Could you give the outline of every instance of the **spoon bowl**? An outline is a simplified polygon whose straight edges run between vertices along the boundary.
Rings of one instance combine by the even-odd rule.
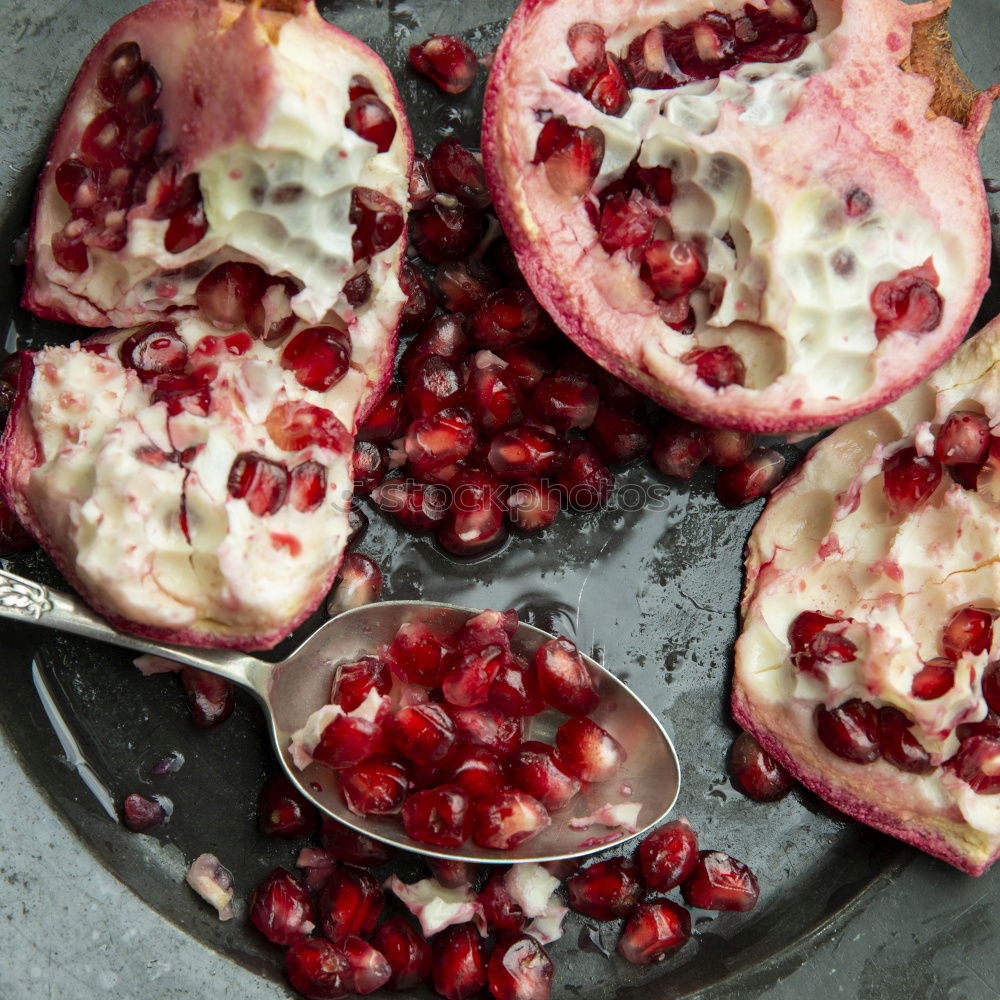
[[[581,653],[600,695],[599,707],[589,716],[623,744],[628,756],[617,776],[609,782],[588,784],[567,807],[552,814],[552,825],[512,850],[483,849],[469,841],[457,848],[440,848],[410,840],[395,817],[360,817],[349,811],[340,796],[335,772],[315,763],[300,771],[288,751],[292,733],[301,728],[312,713],[328,703],[336,666],[374,652],[379,645],[387,645],[404,622],[423,622],[444,632],[453,632],[478,610],[453,605],[408,601],[389,601],[358,607],[326,622],[286,659],[274,665],[242,653],[161,644],[114,629],[76,598],[0,569],[0,616],[87,636],[139,652],[156,655],[224,677],[250,690],[262,704],[277,757],[292,782],[323,812],[356,831],[402,849],[427,856],[478,863],[538,862],[581,857],[635,837],[661,822],[676,802],[680,782],[678,758],[669,738],[649,708],[605,668]],[[634,832],[594,825],[588,829],[571,828],[570,818],[588,816],[608,803],[642,803]],[[525,720],[525,738],[551,742],[564,717],[552,709]],[[537,648],[554,636],[522,622],[511,641],[512,650],[532,660]]]

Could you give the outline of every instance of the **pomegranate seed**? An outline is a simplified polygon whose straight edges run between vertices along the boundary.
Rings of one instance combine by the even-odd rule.
[[[438,191],[450,194],[472,207],[481,209],[489,205],[491,199],[480,160],[457,139],[444,139],[434,147],[429,159],[431,176]]]
[[[721,471],[715,480],[715,494],[723,506],[733,509],[768,495],[780,482],[785,472],[785,459],[780,453],[772,449],[756,448],[745,461]]]
[[[113,108],[108,108],[98,114],[85,129],[80,140],[80,148],[83,160],[89,165],[108,170],[127,165],[129,158],[128,144],[129,136],[128,124],[119,112]]]
[[[933,770],[929,755],[910,729],[910,720],[900,711],[894,707],[884,706],[878,710],[879,742],[881,756],[896,767],[904,771],[917,774],[926,774]]]
[[[520,394],[513,376],[507,373],[504,368],[490,361],[491,355],[487,352],[481,352],[474,357],[465,390],[464,403],[472,413],[483,434],[492,436],[511,424],[520,422],[523,416]]]
[[[411,66],[447,93],[458,94],[468,90],[475,81],[478,65],[476,54],[463,40],[453,35],[431,37],[410,47],[408,56]]]
[[[843,628],[848,622],[839,618],[827,616],[819,612],[802,612],[791,624],[788,634],[792,662],[797,669],[821,676],[826,666],[833,663],[844,663],[853,661],[856,657],[857,648],[854,642],[838,632],[836,628]]]
[[[394,915],[374,931],[371,941],[374,947],[385,957],[391,969],[391,975],[385,984],[394,990],[403,990],[423,982],[429,977],[431,969],[431,949],[428,943],[402,915]]]
[[[348,867],[336,868],[329,880],[320,891],[317,899],[322,932],[326,938],[335,944],[341,944],[349,936],[367,937],[375,927],[383,907],[384,899],[383,891],[377,880],[368,872]]]
[[[269,435],[276,446],[286,451],[295,452],[311,446],[327,449],[339,454],[350,453],[352,446],[351,437],[344,426],[331,411],[302,401],[291,401],[277,404],[266,417],[265,425]]]
[[[480,847],[502,850],[511,850],[544,830],[551,822],[548,812],[540,802],[526,793],[516,789],[503,789],[491,796],[480,799],[474,803],[472,811],[472,839]]]
[[[122,811],[125,825],[130,829],[136,832],[141,832],[164,823],[168,817],[163,804],[154,799],[150,799],[133,792],[124,798]]]
[[[365,656],[356,661],[342,664],[338,667],[332,686],[330,702],[339,706],[346,712],[350,712],[359,707],[373,690],[384,697],[390,693],[392,685],[391,675],[386,663],[374,656]]]
[[[527,740],[508,761],[508,773],[512,784],[539,801],[550,811],[561,809],[577,795],[581,787],[580,781],[564,772],[555,760],[553,748],[541,742]]]
[[[691,874],[698,860],[698,850],[697,837],[686,819],[682,818],[664,824],[645,837],[639,847],[639,858],[642,872],[648,887],[659,892],[667,892],[682,882]]]
[[[289,981],[297,992],[310,1000],[338,1000],[348,992],[351,975],[350,962],[342,949],[321,938],[314,937],[294,942],[285,954],[286,970]]]
[[[311,756],[320,764],[334,770],[339,770],[351,767],[371,756],[379,746],[382,738],[382,728],[381,723],[364,718],[341,715],[329,722],[322,732],[319,741],[312,751]]]
[[[397,130],[397,124],[394,116],[386,104],[372,92],[354,97],[344,118],[344,124],[363,139],[375,145],[379,153],[387,152],[391,146]]]
[[[441,315],[436,317],[412,340],[403,354],[399,364],[401,370],[407,377],[429,357],[438,356],[456,364],[462,360],[468,347],[468,343],[464,330],[462,317],[449,315]]]
[[[626,916],[643,900],[646,891],[642,881],[642,874],[637,866],[621,858],[614,858],[609,860],[592,864],[568,880],[569,903],[572,908],[585,915],[601,921],[613,920]]]
[[[992,795],[1000,793],[1000,738],[989,735],[974,735],[962,742],[958,752],[948,764],[959,778],[969,785],[978,794]]]
[[[600,171],[605,151],[605,137],[598,127],[582,129],[569,125],[564,118],[555,116],[547,122],[540,133],[533,163],[542,164],[549,184],[556,194],[578,198],[587,194]]]
[[[470,816],[470,797],[457,785],[443,785],[437,788],[416,792],[408,798],[403,807],[403,826],[408,836],[415,841],[441,847],[458,847],[467,839]]]
[[[413,244],[423,259],[432,264],[438,264],[446,260],[468,254],[480,240],[484,222],[480,212],[460,202],[453,205],[433,201],[428,207],[410,214],[410,228]]]
[[[473,470],[467,470],[460,474],[455,484],[450,520],[436,532],[435,537],[439,545],[452,554],[460,557],[476,555],[499,547],[506,541],[507,531],[504,519],[504,490],[501,484],[490,475]]]
[[[897,452],[887,459],[883,468],[884,475],[883,488],[891,514],[906,514],[912,512],[934,492],[941,478],[942,472],[941,464],[937,459],[918,455],[913,447],[908,447]]]
[[[310,835],[317,827],[317,811],[285,774],[276,774],[265,781],[258,798],[258,824],[262,833],[287,839],[299,839]]]
[[[289,473],[283,465],[269,460],[255,452],[242,452],[234,461],[229,474],[228,483],[228,494],[235,499],[245,499],[252,512],[258,516],[274,515],[286,503],[289,485]]]
[[[355,495],[368,496],[382,482],[385,477],[388,467],[388,460],[383,448],[371,442],[363,441],[356,441],[354,448],[352,462],[352,470]]]
[[[349,368],[351,347],[347,334],[330,326],[319,326],[301,330],[285,347],[281,356],[281,367],[292,372],[303,387],[323,393],[341,381]]]
[[[326,851],[318,848],[306,847],[301,849],[296,859],[296,867],[302,871],[302,876],[307,887],[314,892],[319,890],[329,879],[337,865],[336,860]]]
[[[63,232],[53,234],[52,241],[52,250],[55,263],[64,270],[74,273],[83,273],[89,268],[89,257],[87,248],[80,240],[68,237]]]
[[[554,966],[547,952],[534,938],[524,933],[515,937],[505,939],[497,945],[489,959],[487,974],[489,988],[496,1000],[550,1000]]]
[[[994,661],[988,665],[983,674],[981,685],[983,696],[991,712],[1000,714],[1000,661]]]
[[[938,433],[935,445],[935,457],[940,463],[950,466],[965,464],[980,464],[986,459],[990,444],[990,434],[989,421],[983,414],[967,411],[954,411],[947,418]]]
[[[935,658],[925,663],[912,679],[911,692],[914,697],[920,700],[934,700],[943,696],[954,686],[955,666],[953,662],[946,658]]]
[[[603,461],[609,464],[622,464],[630,462],[648,453],[652,445],[652,435],[644,424],[632,417],[614,411],[602,404],[598,409],[587,436],[588,441],[594,446]]]
[[[694,365],[698,378],[712,388],[724,388],[730,385],[743,385],[745,378],[745,367],[741,358],[732,348],[724,345],[710,349],[697,349],[686,353],[679,359],[682,363]]]
[[[315,913],[311,896],[303,883],[286,869],[280,867],[273,870],[252,892],[249,901],[249,915],[252,923],[271,942],[281,945],[289,945],[307,938],[315,928]]]
[[[181,672],[181,677],[187,698],[192,721],[200,729],[212,728],[224,722],[231,714],[235,706],[235,688],[232,683],[216,675],[193,668],[184,668]]]
[[[745,864],[720,851],[701,851],[694,869],[681,886],[682,895],[688,905],[707,910],[748,912],[755,906],[759,893],[757,879]]]
[[[451,312],[464,313],[471,311],[482,302],[489,293],[498,287],[499,281],[486,267],[476,260],[466,261],[447,261],[437,266],[434,281],[442,307]]]
[[[492,794],[506,782],[504,770],[497,755],[483,746],[457,746],[447,760],[446,779],[448,784],[461,788],[472,801]]]
[[[552,366],[546,354],[528,347],[517,345],[500,349],[499,356],[507,365],[506,372],[510,375],[519,391],[524,394],[530,394],[546,375],[551,374]]]
[[[447,888],[457,888],[471,885],[476,881],[479,866],[470,862],[429,857],[425,860],[434,878],[443,886]]]
[[[360,833],[333,819],[325,818],[320,833],[320,841],[324,849],[339,860],[347,864],[359,867],[375,867],[386,863],[392,859],[396,852],[395,848]]]
[[[112,104],[116,102],[126,81],[132,76],[141,63],[141,50],[135,42],[126,42],[117,46],[106,59],[98,76],[97,85],[102,95]]]
[[[375,815],[379,816],[392,815],[400,812],[407,793],[409,780],[406,767],[397,760],[381,755],[375,755],[340,773],[340,791],[346,806],[355,814],[361,816]]]
[[[175,374],[183,371],[188,361],[188,351],[184,342],[177,333],[175,324],[170,321],[150,324],[139,328],[120,345],[119,356],[122,365],[134,371],[142,381],[149,381],[163,374]]]
[[[536,674],[531,665],[525,660],[512,654],[506,654],[502,659],[498,672],[491,686],[489,695],[491,703],[503,712],[515,716],[533,716],[544,710],[545,704],[541,694]]]
[[[567,34],[567,43],[578,66],[587,67],[600,66],[605,56],[605,48],[607,40],[604,30],[598,25],[587,22],[579,22],[571,26]]]
[[[468,326],[468,334],[473,343],[480,347],[495,351],[507,349],[529,341],[542,339],[550,334],[551,327],[548,319],[530,290],[519,286],[500,289],[490,292],[476,308],[471,317]]]
[[[557,477],[569,505],[580,511],[594,510],[604,505],[610,496],[614,481],[614,477],[603,463],[595,448],[586,441],[573,441],[563,451],[564,461],[559,469]]]
[[[253,309],[258,305],[264,292],[265,273],[257,265],[230,261],[217,266],[201,279],[195,290],[195,301],[199,309],[209,321],[219,326],[232,328],[246,325]]]
[[[665,22],[650,29],[644,34],[637,36],[630,44],[626,59],[626,63],[637,87],[648,89],[668,89],[678,86],[681,81],[665,71],[668,65],[668,54],[666,50],[665,36],[673,31]]]
[[[461,400],[463,386],[457,365],[443,357],[432,355],[415,365],[411,370],[406,382],[404,393],[409,412],[416,418],[428,417],[455,406]]]
[[[1000,714],[990,710],[982,720],[972,723],[963,723],[956,727],[955,732],[960,741],[963,742],[972,736],[983,735],[1000,738]]]
[[[454,746],[456,738],[456,727],[451,718],[442,706],[431,702],[403,707],[394,716],[388,725],[389,736],[396,750],[409,760],[419,763],[436,763],[444,760]]]
[[[345,545],[345,549],[352,549],[362,540],[369,526],[369,518],[358,508],[356,500],[352,500],[348,513],[348,525],[349,531]]]
[[[435,305],[430,283],[423,272],[407,261],[403,261],[399,277],[400,285],[406,297],[400,317],[400,325],[399,329],[401,333],[422,330],[434,315]]]
[[[312,512],[321,506],[326,494],[326,469],[318,463],[310,461],[302,463],[291,470],[289,488],[289,499],[294,509],[303,513]]]
[[[708,448],[707,463],[718,468],[730,468],[746,460],[754,450],[756,439],[752,433],[722,428],[706,428],[703,433],[705,442]]]
[[[481,651],[492,645],[500,646],[505,652],[509,649],[509,640],[516,635],[519,625],[519,620],[516,610],[510,609],[506,611],[487,610],[470,617],[452,639],[457,648],[465,652]]]
[[[643,250],[639,276],[657,297],[669,301],[688,293],[700,285],[705,278],[706,270],[705,261],[698,247],[688,241],[655,240]]]
[[[165,403],[169,416],[174,416],[184,412],[197,416],[207,416],[211,405],[211,390],[199,375],[177,375],[165,374],[156,377],[154,390],[151,399],[152,403]]]
[[[208,231],[208,222],[205,212],[199,182],[197,175],[189,175],[184,184],[185,195],[182,202],[170,219],[164,238],[164,247],[169,253],[178,254],[190,249],[202,240]]]
[[[507,517],[515,527],[524,532],[533,532],[541,530],[552,524],[556,518],[561,507],[560,493],[557,489],[544,486],[540,483],[524,483],[511,488],[508,494],[507,507]]]
[[[415,471],[421,472],[438,469],[461,460],[471,452],[479,438],[470,413],[462,407],[450,407],[411,422],[405,437],[404,446],[408,458]]]
[[[510,933],[517,934],[525,927],[526,919],[521,907],[510,894],[506,886],[505,871],[497,871],[492,874],[476,899],[483,908],[483,914],[489,930],[499,935]]]
[[[358,431],[358,440],[384,444],[401,436],[409,422],[409,413],[404,400],[402,392],[396,389],[388,389]]]
[[[520,745],[522,734],[521,720],[515,716],[508,715],[490,705],[484,705],[465,708],[453,708],[450,713],[453,721],[458,741],[487,749],[504,759]]]
[[[923,267],[902,272],[896,278],[879,283],[872,292],[870,302],[875,318],[875,337],[880,341],[894,332],[901,331],[914,335],[932,331],[940,325],[943,308],[942,299],[932,283],[923,276],[929,271],[933,274],[933,268]]]
[[[435,990],[447,1000],[466,1000],[487,985],[486,970],[478,933],[471,924],[461,924],[448,927],[435,937],[432,947],[432,979]]]
[[[712,11],[676,30],[669,44],[670,51],[682,73],[694,79],[716,78],[720,73],[736,64],[738,57],[733,25],[723,14]]]
[[[370,188],[358,186],[353,189],[349,220],[355,228],[352,238],[353,261],[371,257],[392,247],[403,233],[404,221],[402,210],[397,203],[380,192]]]
[[[667,899],[656,899],[638,905],[626,921],[618,946],[618,952],[627,961],[634,964],[650,964],[662,962],[668,955],[682,946],[689,940],[691,932],[690,915],[686,909]]]
[[[942,632],[942,651],[949,660],[957,662],[963,654],[977,656],[989,651],[993,643],[993,611],[970,606],[959,609],[952,613]]]
[[[449,508],[449,494],[441,486],[398,479],[388,479],[373,491],[372,498],[383,512],[391,514],[403,525],[414,530],[422,530],[435,527],[447,517]]]
[[[795,781],[781,766],[774,761],[749,733],[743,732],[734,741],[730,757],[735,785],[749,797],[758,801],[773,801],[783,798],[794,787]]]
[[[651,456],[654,464],[663,474],[689,481],[708,455],[709,449],[705,437],[704,429],[679,418],[674,418],[668,425],[658,432],[654,441]]]
[[[556,471],[563,461],[563,442],[542,430],[525,424],[498,434],[491,443],[488,455],[488,462],[493,471],[504,480],[514,481],[527,477],[544,477]]]
[[[815,712],[818,739],[832,752],[843,759],[862,764],[872,763],[879,758],[878,719],[877,711],[871,704],[854,698],[831,710],[822,705],[818,705]]]
[[[533,414],[542,422],[564,432],[574,428],[586,429],[593,423],[599,404],[599,398],[596,388],[579,375],[557,371],[554,375],[543,378],[532,395],[530,403]]]
[[[410,207],[415,210],[425,208],[434,198],[437,193],[431,178],[429,161],[424,156],[416,156],[413,160],[413,164],[409,179],[408,193]]]
[[[620,743],[595,722],[582,716],[569,719],[556,732],[556,760],[561,769],[574,776],[590,782],[608,780],[615,775],[626,759],[626,752]]]
[[[561,636],[542,644],[535,653],[535,663],[539,688],[542,696],[548,704],[567,715],[584,716],[595,710],[600,701],[593,678],[574,644],[567,638]]]
[[[418,684],[428,687],[439,687],[450,668],[449,658],[453,649],[425,623],[409,622],[400,626],[386,654],[387,662],[394,673],[407,683]]]
[[[493,645],[465,654],[455,667],[446,675],[442,683],[442,689],[445,699],[452,704],[462,706],[471,706],[485,703],[489,698],[491,686],[500,668],[503,658],[503,650],[498,646]]]
[[[392,969],[384,955],[367,942],[356,936],[349,936],[339,943],[348,960],[350,968],[345,984],[350,993],[369,994],[387,983],[392,974]]]

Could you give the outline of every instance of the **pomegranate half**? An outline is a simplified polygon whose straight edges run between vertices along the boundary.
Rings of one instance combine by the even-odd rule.
[[[735,717],[776,761],[836,808],[975,875],[984,871],[1000,853],[1000,626],[1000,536],[996,530],[1000,493],[1000,317],[964,345],[928,381],[890,405],[840,428],[811,451],[801,468],[774,493],[750,537],[732,701]]]
[[[268,4],[191,0],[156,0],[113,25],[83,65],[61,119],[37,195],[24,304],[43,316],[114,327],[81,343],[24,353],[19,388],[0,452],[0,479],[6,501],[83,596],[117,626],[172,642],[252,649],[272,646],[316,608],[334,579],[348,535],[354,432],[389,380],[403,295],[397,278],[403,258],[412,139],[395,87],[382,61],[362,43],[322,20],[311,0],[272,0]]]
[[[956,67],[946,37],[947,0],[910,6],[898,0],[625,0],[615,3],[523,0],[496,51],[486,96],[482,146],[493,202],[529,285],[563,330],[598,362],[660,403],[702,424],[776,433],[824,428],[862,414],[900,395],[948,357],[967,330],[985,293],[990,246],[987,209],[976,149],[997,90],[978,95]]]

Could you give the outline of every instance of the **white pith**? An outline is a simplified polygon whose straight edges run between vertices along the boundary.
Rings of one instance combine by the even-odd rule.
[[[978,867],[1000,846],[1000,795],[980,794],[949,770],[937,767],[927,775],[906,774],[883,759],[863,766],[839,759],[817,741],[813,712],[816,703],[833,708],[852,698],[897,707],[913,721],[912,731],[937,766],[958,751],[957,724],[980,721],[988,714],[980,683],[987,664],[1000,657],[1000,636],[995,633],[992,648],[979,655],[963,654],[957,664],[954,687],[941,698],[925,702],[911,695],[912,679],[928,660],[942,656],[941,631],[953,612],[962,606],[996,607],[1000,586],[1000,509],[985,491],[966,491],[944,474],[936,491],[911,514],[890,516],[883,489],[882,465],[896,450],[915,444],[926,453],[931,428],[935,433],[953,410],[984,412],[995,430],[1000,422],[1000,323],[994,321],[923,385],[886,408],[843,427],[821,443],[768,505],[749,542],[743,630],[736,648],[736,682],[754,725],[772,734],[794,760],[831,787],[875,808],[895,813],[907,824],[942,835]],[[856,661],[830,666],[823,681],[792,667],[787,636],[790,624],[804,610],[854,619],[843,633],[858,646]]]

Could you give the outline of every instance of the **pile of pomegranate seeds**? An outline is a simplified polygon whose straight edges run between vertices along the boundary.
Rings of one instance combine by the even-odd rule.
[[[302,767],[313,761],[337,771],[344,804],[357,815],[398,816],[409,838],[438,847],[458,847],[470,837],[479,847],[510,850],[544,830],[553,821],[549,813],[567,807],[585,783],[613,779],[626,757],[616,738],[586,716],[599,705],[595,682],[573,643],[562,637],[541,645],[530,662],[510,647],[519,622],[515,612],[483,611],[452,634],[443,634],[423,622],[404,623],[388,646],[357,661],[338,665],[328,707],[319,710],[293,738],[293,755]],[[554,746],[523,738],[525,719],[550,708],[569,716],[557,729]]]

